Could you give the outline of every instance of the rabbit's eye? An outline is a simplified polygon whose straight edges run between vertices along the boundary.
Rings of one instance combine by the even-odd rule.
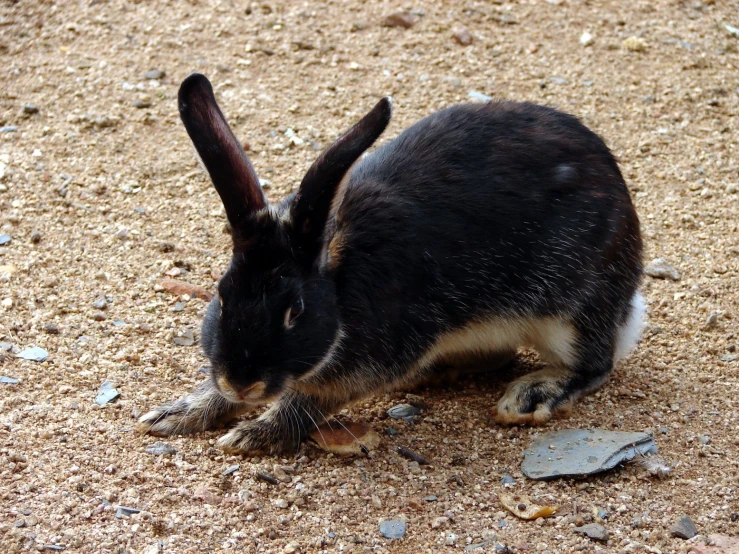
[[[304,304],[302,298],[298,298],[293,304],[287,311],[285,317],[285,326],[288,330],[293,327],[297,319],[303,312],[304,308]]]

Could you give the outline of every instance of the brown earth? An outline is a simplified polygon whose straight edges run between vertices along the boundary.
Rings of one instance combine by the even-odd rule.
[[[33,552],[55,544],[70,552],[450,552],[494,538],[515,552],[686,552],[690,543],[670,536],[669,527],[684,513],[692,518],[701,534],[739,535],[739,364],[736,353],[739,286],[739,121],[739,11],[737,1],[469,0],[404,4],[376,1],[166,2],[0,1],[0,128],[0,158],[0,232],[13,238],[0,252],[0,340],[21,349],[36,345],[50,352],[47,362],[26,361],[4,351],[0,372],[21,382],[0,385],[0,552]],[[496,427],[489,411],[508,379],[471,378],[449,388],[418,391],[429,406],[416,426],[384,419],[384,411],[406,395],[372,398],[344,412],[347,418],[369,421],[384,440],[367,458],[338,459],[308,446],[289,459],[227,457],[213,446],[219,432],[170,439],[175,456],[157,456],[144,451],[158,439],[134,433],[135,416],[180,395],[205,377],[197,369],[206,363],[197,346],[174,345],[172,338],[190,329],[197,340],[205,302],[161,291],[157,283],[170,276],[211,290],[230,257],[221,203],[196,161],[176,109],[177,84],[193,69],[209,75],[236,134],[250,144],[250,155],[273,200],[294,189],[316,154],[385,94],[394,95],[395,117],[383,141],[437,108],[468,100],[468,92],[550,104],[576,114],[606,139],[620,160],[642,220],[648,260],[663,256],[681,272],[680,281],[646,279],[643,288],[650,305],[650,325],[640,346],[600,392],[580,402],[571,419],[550,423],[546,429],[597,427],[653,431],[672,474],[659,481],[634,464],[598,477],[542,483],[529,481],[519,472],[523,449],[542,429]],[[504,473],[517,478],[512,490],[561,509],[555,517],[534,522],[515,520],[497,502]],[[574,510],[588,518],[598,508],[608,511],[609,544],[597,544],[573,531]],[[385,519],[406,519],[406,537],[393,543],[379,535],[378,523]],[[401,9],[418,9],[411,28],[381,26],[385,17]],[[119,400],[101,408],[93,400],[106,378],[122,393]],[[421,467],[395,453],[406,445],[430,461]],[[255,479],[262,470],[287,480],[276,485]],[[141,514],[116,519],[118,505],[136,507]],[[166,72],[159,80],[144,77],[152,68]],[[22,113],[24,104],[35,104],[39,113]],[[107,298],[104,311],[92,305],[100,297]],[[494,542],[471,552],[493,551]],[[593,44],[579,42],[587,30]]]

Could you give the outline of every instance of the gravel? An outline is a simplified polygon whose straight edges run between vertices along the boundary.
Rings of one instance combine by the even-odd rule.
[[[619,1],[382,3],[377,0],[307,4],[302,0],[196,3],[110,0],[66,3],[0,2],[0,61],[4,67],[0,119],[0,231],[14,238],[0,252],[0,285],[0,342],[47,349],[50,357],[42,365],[5,352],[0,372],[21,382],[0,389],[0,553],[21,554],[57,544],[76,554],[157,550],[167,554],[228,551],[280,553],[291,545],[298,552],[415,553],[456,551],[487,541],[484,553],[504,544],[514,552],[682,552],[701,543],[672,537],[668,528],[683,514],[689,514],[704,536],[739,534],[730,517],[738,504],[734,458],[739,415],[736,350],[739,260],[736,184],[739,42],[722,25],[739,26],[732,2]],[[222,204],[199,164],[177,114],[177,85],[191,70],[207,74],[238,140],[250,144],[249,155],[272,203],[294,191],[312,160],[383,95],[395,97],[394,116],[378,147],[413,122],[439,108],[470,100],[469,91],[560,107],[577,116],[602,137],[616,155],[640,216],[647,262],[661,256],[681,273],[680,281],[646,277],[641,284],[649,309],[649,333],[599,390],[575,403],[572,415],[539,428],[496,426],[490,414],[510,378],[541,367],[537,356],[525,350],[509,369],[414,391],[432,405],[412,426],[386,417],[387,408],[407,401],[406,393],[382,393],[348,407],[340,417],[366,422],[382,435],[383,445],[369,454],[344,459],[308,445],[279,457],[226,455],[215,444],[225,428],[160,439],[135,433],[135,416],[181,397],[209,377],[198,372],[206,363],[199,345],[177,346],[171,340],[186,328],[197,334],[208,300],[156,288],[177,260],[190,260],[192,269],[177,278],[211,293],[232,257]],[[562,428],[598,428],[634,432],[657,431],[660,452],[674,469],[660,480],[635,463],[584,479],[534,482],[518,474],[525,447],[542,434]],[[501,513],[497,494],[514,491],[561,510],[541,524]],[[609,544],[601,545],[574,531],[574,511],[596,523],[596,509],[608,509]],[[427,12],[409,29],[383,27],[383,19],[393,11],[423,6]],[[296,464],[292,484],[256,480],[256,471]],[[91,400],[105,379],[119,386],[123,396],[102,409]],[[404,520],[408,532],[392,542],[377,531],[383,520]],[[101,295],[111,299],[108,321],[94,322],[91,302]],[[417,467],[394,451],[401,444],[427,456],[432,464]],[[270,148],[290,127],[306,144],[280,150]],[[144,452],[157,439],[176,447],[176,456],[155,456]],[[199,486],[222,498],[217,506],[192,498]],[[621,44],[629,36],[643,37],[647,50],[633,53]],[[450,35],[464,25],[475,39],[462,47]],[[143,510],[124,520],[114,517],[119,504]],[[448,512],[456,519],[435,530],[431,522]],[[39,115],[18,114],[25,102],[39,106]],[[154,67],[167,71],[161,80],[142,77]],[[596,38],[587,48],[577,39],[586,30]],[[447,531],[460,536],[455,548],[444,544]],[[721,313],[714,328],[703,330],[713,312]],[[135,100],[148,96],[152,105],[137,110]],[[516,478],[515,486],[499,483],[506,472]],[[272,498],[285,498],[288,509],[274,508]],[[693,50],[663,40],[675,38],[695,46]],[[237,463],[240,470],[224,478],[222,470]],[[28,238],[35,230],[44,236],[35,246]],[[129,229],[125,241],[114,237],[120,228]],[[159,243],[175,244],[175,251],[160,251]],[[255,408],[241,417],[256,418],[263,409]],[[169,311],[176,301],[186,305],[182,312]],[[46,324],[56,324],[59,334],[46,333]],[[294,40],[316,47],[299,50]],[[355,20],[368,25],[352,33]]]

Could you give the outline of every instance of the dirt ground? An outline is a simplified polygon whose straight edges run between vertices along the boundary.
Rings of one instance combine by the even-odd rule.
[[[10,351],[0,351],[0,374],[20,382],[0,385],[0,552],[64,551],[77,553],[322,552],[450,552],[486,542],[470,552],[586,552],[686,552],[694,542],[672,537],[668,529],[681,515],[689,514],[701,534],[739,535],[739,325],[739,119],[739,5],[736,1],[616,0],[449,0],[411,4],[381,1],[61,1],[0,1],[0,233],[12,237],[0,250],[0,339]],[[385,410],[406,398],[404,393],[372,398],[344,412],[346,417],[369,422],[384,440],[368,457],[340,459],[307,446],[291,458],[227,456],[214,447],[218,432],[166,439],[177,453],[160,457],[145,450],[159,440],[134,431],[136,415],[181,395],[204,378],[198,340],[205,301],[169,294],[158,285],[167,275],[214,290],[214,276],[228,264],[230,247],[222,205],[197,162],[175,107],[178,84],[194,69],[210,76],[223,111],[244,142],[272,200],[294,189],[315,155],[386,94],[393,94],[396,113],[383,141],[438,108],[470,100],[469,92],[549,104],[576,114],[607,141],[619,158],[641,218],[647,261],[662,256],[682,274],[679,280],[645,278],[643,289],[649,303],[649,326],[639,347],[599,392],[581,401],[570,419],[552,422],[543,429],[498,427],[490,411],[511,375],[469,378],[449,387],[415,391],[428,405],[415,425],[386,419]],[[635,464],[585,480],[527,481],[520,469],[524,448],[542,431],[571,427],[652,431],[672,473],[664,480],[655,479]],[[497,501],[505,474],[516,479],[510,490],[561,508],[554,517],[533,522],[516,520]],[[600,544],[574,532],[575,511],[587,522],[600,509],[611,540]],[[408,532],[398,541],[382,538],[377,527],[382,520],[405,520]],[[410,29],[382,26],[386,15],[412,9],[417,20]],[[121,391],[118,401],[100,407],[94,398],[105,379]],[[18,359],[14,353],[35,345],[49,351],[45,363]],[[403,445],[429,458],[421,467],[395,453]],[[196,344],[177,345],[172,338],[192,330]],[[275,485],[255,479],[262,470],[284,480]],[[115,517],[120,505],[142,511],[129,517]]]

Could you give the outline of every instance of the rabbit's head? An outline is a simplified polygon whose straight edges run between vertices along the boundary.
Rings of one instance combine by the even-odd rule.
[[[183,81],[179,93],[179,112],[188,133],[223,203],[232,230],[233,254],[230,266],[219,282],[217,295],[207,309],[202,332],[203,347],[210,360],[213,380],[224,397],[235,402],[262,403],[287,391],[293,382],[310,371],[327,355],[338,331],[338,318],[334,285],[319,262],[324,242],[324,232],[337,188],[352,165],[386,128],[391,115],[390,98],[383,99],[361,120],[319,156],[305,175],[297,192],[273,207],[266,200],[255,172],[243,149],[234,136],[217,104],[209,81],[202,75],[192,74]]]

